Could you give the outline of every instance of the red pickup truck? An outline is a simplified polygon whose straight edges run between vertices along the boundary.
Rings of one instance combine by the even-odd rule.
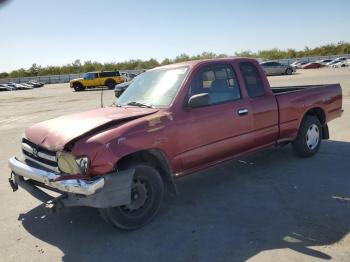
[[[22,140],[22,159],[14,157],[8,160],[11,171],[10,183],[14,191],[21,187],[52,207],[75,206],[88,206],[98,208],[103,218],[116,227],[128,230],[139,228],[152,220],[159,209],[165,189],[173,193],[177,192],[175,178],[191,173],[230,159],[271,146],[291,142],[296,154],[302,157],[309,157],[317,152],[323,139],[329,139],[328,122],[342,115],[342,92],[339,84],[282,87],[271,88],[263,70],[255,59],[235,58],[185,62],[156,68],[148,71],[137,77],[113,106],[61,117],[37,124],[27,129]],[[42,188],[61,193],[60,197],[54,198],[44,192]]]

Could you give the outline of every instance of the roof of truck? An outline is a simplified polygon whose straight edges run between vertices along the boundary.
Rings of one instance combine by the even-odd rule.
[[[253,58],[239,57],[227,57],[223,58],[205,59],[198,60],[194,60],[181,62],[157,67],[153,69],[168,68],[174,68],[182,66],[188,66],[193,67],[199,64],[209,62],[222,62],[236,60],[242,60],[240,59],[248,60],[255,60],[255,61],[257,60]],[[151,70],[153,70],[152,68]]]

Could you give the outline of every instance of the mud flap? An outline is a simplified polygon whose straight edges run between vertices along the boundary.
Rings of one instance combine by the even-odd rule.
[[[325,123],[322,127],[322,139],[329,139],[329,131],[327,123],[326,125]]]

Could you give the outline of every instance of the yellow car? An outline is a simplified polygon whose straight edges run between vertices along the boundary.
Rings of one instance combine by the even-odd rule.
[[[100,72],[91,72],[85,73],[83,78],[79,78],[71,80],[70,83],[70,87],[75,89],[73,90],[78,91],[82,91],[86,89],[84,88],[89,88],[102,86],[106,86],[110,89],[114,89],[115,85],[119,84],[123,82],[124,82],[124,78],[122,77],[118,71],[102,71]]]

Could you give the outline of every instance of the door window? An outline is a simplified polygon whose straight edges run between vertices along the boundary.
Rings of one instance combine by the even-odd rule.
[[[236,75],[231,66],[227,65],[221,65],[217,66],[213,66],[207,67],[201,70],[195,77],[191,84],[189,91],[189,97],[198,94],[204,93],[208,93],[210,100],[210,104],[215,104],[230,101],[236,100],[241,98],[240,88],[237,80]]]
[[[87,80],[92,80],[96,78],[97,77],[97,73],[87,73],[84,75],[84,79]]]

